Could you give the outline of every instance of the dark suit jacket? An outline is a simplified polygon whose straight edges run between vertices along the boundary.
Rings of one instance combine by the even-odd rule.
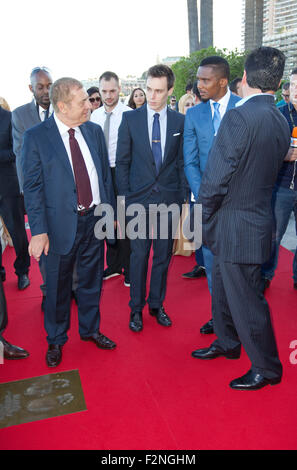
[[[16,170],[15,160],[15,156],[13,150],[12,140],[11,117],[11,112],[4,110],[0,105],[0,199],[6,197],[15,197],[19,196],[20,192],[18,180]]]
[[[24,197],[32,235],[47,233],[50,240],[50,249],[59,254],[67,254],[73,246],[77,228],[77,200],[75,180],[66,150],[53,116],[44,122],[26,131],[24,135],[24,142],[22,154],[22,161],[24,177]],[[112,182],[104,136],[100,126],[91,122],[87,122],[79,126],[89,148],[97,171],[101,202],[110,204],[115,210],[115,202]]]
[[[245,264],[261,264],[267,260],[271,253],[271,244],[273,221],[271,202],[273,188],[280,168],[287,153],[290,143],[290,130],[286,120],[275,106],[273,96],[265,95],[249,98],[245,104],[227,112],[220,126],[217,137],[210,153],[201,184],[198,202],[202,203],[203,237],[204,241],[214,254],[224,261]]]
[[[16,165],[18,178],[21,191],[23,190],[23,175],[21,163],[21,153],[23,141],[23,136],[25,131],[30,128],[40,123],[40,117],[34,99],[31,102],[21,106],[12,111],[12,128],[13,144],[13,148],[16,158]]]
[[[165,150],[163,161],[159,174],[157,175],[154,159],[149,140],[147,117],[147,105],[135,110],[123,113],[122,121],[119,128],[116,158],[116,178],[119,195],[125,195],[127,205],[134,203],[149,204],[151,194],[156,184],[162,196],[162,200],[165,204],[180,203],[187,197],[187,187],[183,167],[183,152],[182,148],[183,142],[184,115],[168,109],[167,112],[167,130]]]

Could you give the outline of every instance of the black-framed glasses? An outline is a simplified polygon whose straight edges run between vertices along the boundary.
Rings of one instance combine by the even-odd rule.
[[[89,98],[89,101],[92,103],[96,102],[94,101],[100,102],[101,101],[100,97],[95,97],[97,98]]]

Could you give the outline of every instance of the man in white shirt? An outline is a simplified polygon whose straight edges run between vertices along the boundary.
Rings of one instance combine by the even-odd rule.
[[[107,71],[100,76],[99,81],[99,90],[103,102],[103,106],[92,113],[91,120],[101,126],[105,137],[114,188],[115,195],[118,195],[117,186],[115,180],[116,152],[118,137],[118,130],[121,123],[123,112],[132,110],[127,106],[120,102],[120,93],[121,89],[118,76],[113,72]],[[124,283],[126,287],[130,286],[130,277],[129,273],[130,265],[130,245],[128,239],[118,239],[115,245],[107,245],[106,256],[107,268],[104,272],[104,279],[106,280],[112,277],[120,275],[124,271]]]
[[[51,99],[55,112],[53,116],[25,133],[22,158],[24,179],[24,195],[32,236],[29,246],[29,252],[38,262],[43,254],[45,262],[47,285],[47,293],[45,305],[45,328],[47,333],[48,349],[46,356],[46,362],[49,367],[56,367],[62,360],[62,348],[68,339],[67,334],[70,323],[70,307],[73,265],[77,261],[78,286],[77,291],[80,339],[93,341],[99,348],[112,349],[117,345],[99,332],[100,318],[99,306],[104,264],[104,241],[95,237],[94,228],[98,220],[95,209],[98,204],[110,204],[115,210],[115,202],[104,137],[100,127],[89,121],[91,104],[88,99],[88,95],[79,81],[71,78],[63,78],[56,81],[51,88]]]

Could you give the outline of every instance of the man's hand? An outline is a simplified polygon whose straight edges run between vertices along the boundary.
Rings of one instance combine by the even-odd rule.
[[[297,148],[293,147],[290,147],[288,152],[284,160],[285,161],[287,161],[292,162],[297,160]]]
[[[39,261],[42,254],[43,252],[46,256],[48,255],[49,247],[49,242],[48,235],[45,233],[37,235],[31,237],[28,250],[29,251],[29,255],[34,257],[36,261],[40,262]]]

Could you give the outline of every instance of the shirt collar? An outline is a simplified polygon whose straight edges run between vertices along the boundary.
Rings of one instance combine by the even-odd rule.
[[[229,87],[225,95],[218,101],[216,102],[218,103],[222,106],[228,107],[228,103],[230,98],[231,93]],[[210,98],[210,102],[212,105],[215,101],[211,99]]]
[[[257,94],[253,94],[246,97],[239,101],[235,104],[235,107],[237,107],[241,106],[246,103],[249,99],[260,96],[267,95],[274,96],[270,93],[255,93]]]
[[[56,113],[54,113],[54,118],[60,134],[61,136],[66,134],[70,128],[70,127],[65,124],[57,117]],[[80,133],[80,131],[79,127],[73,127],[73,128],[75,131]]]
[[[115,115],[119,114],[121,111],[122,104],[120,100],[119,100],[117,104],[113,110],[111,112]],[[106,111],[104,106],[103,105],[104,113],[106,114],[110,114],[110,112]]]
[[[160,119],[163,119],[167,114],[167,105],[165,105],[163,109],[159,111],[156,111],[150,108],[148,104],[147,106],[147,111],[148,115],[152,120],[154,115],[154,114],[158,113],[160,115]]]

